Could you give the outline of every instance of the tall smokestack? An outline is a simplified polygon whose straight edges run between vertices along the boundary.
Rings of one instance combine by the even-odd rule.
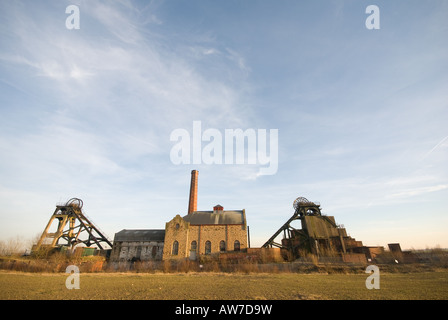
[[[189,199],[189,203],[188,214],[190,214],[196,211],[197,211],[197,200],[198,180],[198,171],[196,170],[192,170],[191,175],[190,194]]]

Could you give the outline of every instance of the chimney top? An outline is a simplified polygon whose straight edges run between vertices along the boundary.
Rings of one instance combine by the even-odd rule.
[[[224,208],[220,205],[219,204],[215,206],[214,205],[213,209],[215,212],[218,211],[223,211]]]

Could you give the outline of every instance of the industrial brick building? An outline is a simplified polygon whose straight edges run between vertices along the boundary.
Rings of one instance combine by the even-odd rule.
[[[220,205],[214,207],[214,211],[196,211],[182,217],[179,214],[166,224],[165,235],[165,247],[163,255],[163,259],[177,259],[188,258],[195,260],[200,255],[210,255],[221,252],[234,251],[239,251],[247,247],[247,227],[246,223],[245,210],[225,211]]]
[[[125,229],[115,234],[112,251],[110,257],[111,261],[138,261],[161,260],[163,255],[164,240],[165,234],[165,230],[127,230]]]
[[[177,215],[167,223],[165,229],[139,230],[129,230],[125,229],[115,234],[110,260],[114,262],[163,260],[170,259],[187,259],[196,260],[201,255],[213,255],[218,253],[245,250],[248,246],[247,224],[245,210],[226,210],[220,205],[216,205],[212,211],[197,211],[198,187],[198,171],[194,170],[191,173],[190,194],[189,199],[188,214],[182,217]]]

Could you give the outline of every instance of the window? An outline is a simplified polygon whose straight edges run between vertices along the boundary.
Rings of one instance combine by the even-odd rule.
[[[211,243],[210,241],[206,241],[205,244],[205,254],[210,254],[211,252]]]
[[[153,259],[154,257],[155,259],[155,257],[157,254],[158,248],[157,246],[153,246],[152,249],[151,255]]]
[[[191,249],[192,251],[196,251],[197,247],[197,242],[196,241],[192,241],[191,244]]]
[[[240,251],[240,242],[237,240],[235,240],[234,245],[234,251]]]
[[[174,241],[173,246],[172,255],[178,255],[178,245],[179,247],[178,241]]]
[[[220,244],[219,247],[221,252],[225,252],[226,250],[226,244],[224,240],[223,240],[221,242],[220,240]]]
[[[175,226],[175,228],[177,231],[180,227],[181,226],[177,223]]]

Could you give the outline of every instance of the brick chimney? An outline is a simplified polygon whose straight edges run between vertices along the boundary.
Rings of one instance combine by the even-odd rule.
[[[213,207],[213,209],[214,213],[218,213],[222,212],[224,208],[220,205],[219,204]]]
[[[196,170],[192,170],[191,175],[190,193],[189,200],[188,214],[190,214],[196,211],[197,211],[197,200],[198,180],[198,171]]]

